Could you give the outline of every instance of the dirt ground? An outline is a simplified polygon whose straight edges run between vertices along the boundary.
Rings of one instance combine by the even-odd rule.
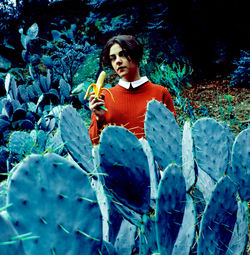
[[[194,109],[198,109],[203,106],[206,106],[209,116],[217,119],[226,121],[236,135],[242,130],[248,127],[250,123],[250,89],[233,87],[228,86],[231,80],[227,79],[220,78],[216,80],[210,80],[199,82],[195,82],[191,83],[191,87],[184,90],[182,95],[184,98],[188,98],[191,104]],[[183,114],[177,106],[177,113]]]

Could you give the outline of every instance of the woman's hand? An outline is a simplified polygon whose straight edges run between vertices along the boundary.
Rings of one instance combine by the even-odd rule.
[[[105,116],[105,110],[101,108],[101,105],[104,109],[105,107],[104,95],[100,95],[98,100],[97,98],[96,98],[94,93],[90,93],[92,94],[89,94],[89,107],[92,112],[96,115],[96,119],[98,123],[102,122],[104,120]]]

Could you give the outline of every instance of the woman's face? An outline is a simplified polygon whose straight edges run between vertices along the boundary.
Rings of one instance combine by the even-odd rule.
[[[127,57],[124,51],[119,44],[116,43],[112,45],[110,49],[110,55],[109,53],[111,64],[116,73],[124,80],[130,82],[138,79],[139,74],[138,65],[132,61],[132,60],[128,55]]]

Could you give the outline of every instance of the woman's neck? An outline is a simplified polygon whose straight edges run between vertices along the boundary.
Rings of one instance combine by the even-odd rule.
[[[126,81],[127,82],[133,82],[141,79],[141,77],[138,69],[137,72],[133,74],[123,77],[122,76],[122,80]]]

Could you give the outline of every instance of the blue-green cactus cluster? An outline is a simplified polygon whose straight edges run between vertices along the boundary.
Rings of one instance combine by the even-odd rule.
[[[32,152],[36,140],[36,153],[27,157],[14,167],[3,186],[0,213],[0,248],[1,254],[87,254],[128,255],[133,254],[146,255],[150,254],[177,255],[244,254],[248,240],[247,203],[249,199],[249,156],[250,152],[249,141],[249,129],[242,131],[235,139],[233,144],[227,126],[209,118],[200,119],[192,125],[187,121],[181,131],[168,109],[158,102],[154,100],[149,102],[145,119],[145,131],[147,140],[143,139],[138,140],[135,135],[123,127],[109,126],[102,131],[99,145],[92,147],[88,132],[76,110],[71,106],[64,107],[60,116],[59,134],[67,154],[63,157],[54,153],[41,153],[38,148],[48,144],[42,133],[31,133],[28,138],[27,133],[13,133],[11,144],[18,140],[20,145],[12,144],[12,152],[25,154],[24,147]],[[30,144],[27,148],[24,143]]]
[[[34,153],[38,154],[42,154],[46,152],[54,152],[58,154],[62,154],[64,148],[64,144],[61,138],[60,131],[61,130],[57,130],[54,134],[49,134],[42,130],[33,130],[29,133],[24,131],[15,131],[10,135],[9,140],[8,147],[10,156],[8,155],[9,159],[11,156],[11,165],[8,167],[10,170],[12,165],[19,162],[29,155]]]

